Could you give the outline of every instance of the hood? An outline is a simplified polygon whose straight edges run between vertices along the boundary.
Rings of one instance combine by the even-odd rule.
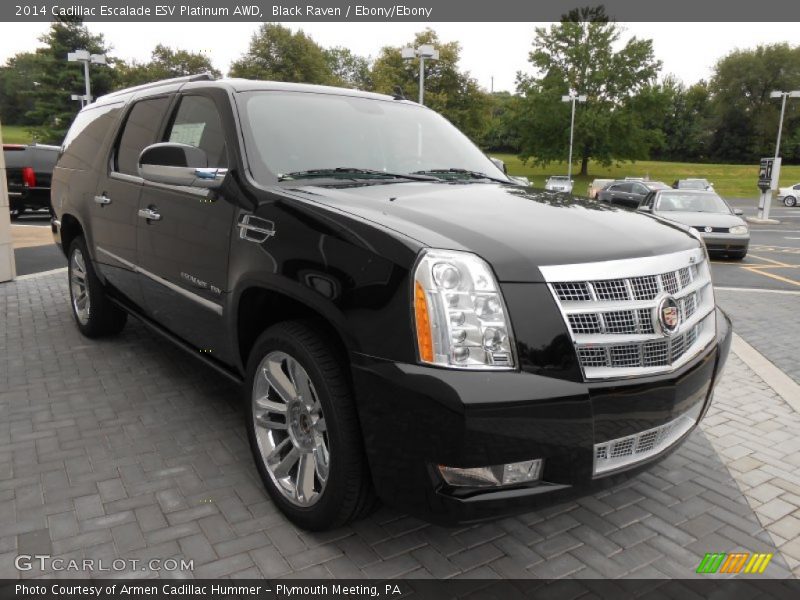
[[[472,251],[488,261],[502,282],[522,282],[543,281],[538,266],[604,261],[665,254],[698,247],[699,242],[676,225],[666,224],[651,217],[564,194],[500,184],[409,182],[377,185],[315,186],[294,187],[290,190],[304,198],[385,226],[430,247]]]
[[[729,228],[738,225],[744,225],[745,223],[740,217],[732,214],[721,213],[670,211],[661,211],[656,213],[659,217],[701,230],[704,227],[724,227]]]

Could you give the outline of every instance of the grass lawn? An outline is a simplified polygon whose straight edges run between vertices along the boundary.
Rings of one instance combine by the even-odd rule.
[[[25,144],[33,142],[30,132],[28,132],[25,126],[9,125],[4,124],[2,127],[2,142],[8,144]]]
[[[589,177],[574,176],[576,193],[585,194],[590,181],[595,178],[648,177],[671,185],[674,180],[685,178],[705,178],[712,182],[717,192],[724,197],[757,199],[759,191],[756,185],[758,173],[758,164],[748,165],[703,164],[651,161],[639,161],[634,163],[625,163],[620,166],[603,167],[589,162]],[[552,175],[567,175],[566,162],[553,163],[544,168],[522,163],[515,155],[490,153],[490,155],[505,160],[509,174],[526,176],[533,180],[535,187],[543,187],[547,176]],[[788,165],[781,168],[781,186],[788,186],[800,182],[800,166]]]

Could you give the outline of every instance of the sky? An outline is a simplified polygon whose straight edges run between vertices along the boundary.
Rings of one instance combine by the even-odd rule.
[[[415,32],[431,26],[443,42],[458,40],[462,46],[460,68],[469,71],[484,89],[514,91],[517,71],[531,72],[527,59],[534,36],[534,27],[542,23],[285,23],[293,30],[302,29],[323,47],[346,46],[359,55],[375,57],[382,46],[401,46],[410,43]],[[633,36],[653,39],[655,56],[663,62],[662,76],[671,73],[687,84],[709,78],[717,60],[736,48],[750,48],[760,44],[783,42],[795,43],[797,28],[795,23],[726,23],[620,23],[625,31],[623,40]],[[95,33],[102,33],[113,48],[112,54],[125,60],[147,61],[152,50],[159,42],[172,47],[208,54],[216,68],[226,74],[230,64],[245,52],[259,23],[89,23],[88,28]],[[18,52],[31,51],[39,45],[37,38],[48,29],[48,23],[15,23],[1,22],[0,27],[0,64]]]

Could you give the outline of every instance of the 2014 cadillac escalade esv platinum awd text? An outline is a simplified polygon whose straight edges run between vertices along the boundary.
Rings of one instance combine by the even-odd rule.
[[[191,76],[113,93],[82,109],[68,133],[53,178],[53,233],[67,256],[72,313],[81,332],[91,338],[120,332],[129,313],[242,385],[249,442],[260,474],[274,502],[295,523],[310,530],[334,527],[366,513],[378,499],[437,522],[468,522],[507,514],[618,482],[668,454],[686,438],[706,412],[730,346],[730,322],[716,306],[703,243],[683,226],[567,195],[517,185],[451,124],[435,112],[402,98],[326,87]]]

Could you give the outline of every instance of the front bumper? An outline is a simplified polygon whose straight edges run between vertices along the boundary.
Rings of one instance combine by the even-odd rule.
[[[661,452],[607,474],[594,474],[595,444],[632,435],[665,425],[686,413],[705,414],[730,347],[731,329],[727,316],[717,309],[717,339],[691,362],[673,373],[630,381],[578,383],[522,372],[463,372],[390,362],[359,355],[352,371],[365,446],[376,492],[385,502],[431,521],[446,523],[469,522],[511,514],[615,484],[668,455],[689,435],[694,426]],[[463,468],[516,462],[544,458],[542,482],[510,488],[478,489],[447,487],[438,472],[437,464]]]
[[[747,251],[750,241],[750,235],[737,235],[722,233],[706,233],[701,231],[700,234],[709,252],[720,253],[724,253],[729,251],[736,252]]]

